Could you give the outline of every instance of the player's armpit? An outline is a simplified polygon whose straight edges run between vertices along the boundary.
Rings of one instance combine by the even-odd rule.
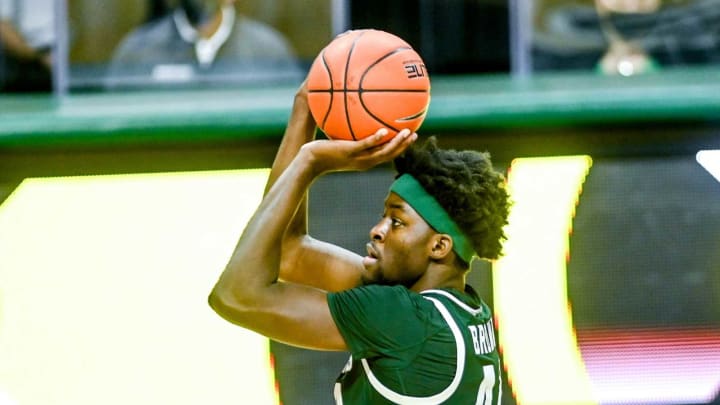
[[[326,292],[312,287],[292,283],[276,282],[257,291],[250,296],[239,298],[233,295],[230,289],[221,289],[216,286],[209,298],[209,303],[215,312],[231,323],[250,329],[271,339],[293,346],[316,350],[347,351],[347,346],[333,319],[328,306]]]

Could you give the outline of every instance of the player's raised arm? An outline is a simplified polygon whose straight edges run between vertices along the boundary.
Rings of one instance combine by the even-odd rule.
[[[304,145],[292,161],[274,183],[246,227],[225,269],[210,295],[209,302],[212,308],[225,319],[279,341],[302,347],[331,350],[343,350],[347,347],[334,322],[327,305],[326,292],[309,286],[279,281],[281,243],[287,228],[310,185],[321,174],[332,171],[349,170],[364,170],[397,157],[417,138],[404,130],[396,138],[381,146],[377,145],[384,134],[380,130],[377,135],[357,142],[335,141],[315,141]],[[303,268],[298,271],[313,271]]]
[[[418,129],[425,117],[430,99],[430,81],[420,56],[402,39],[386,32],[375,30],[355,30],[340,34],[319,53],[308,72],[307,77],[296,97],[290,122],[271,174],[268,189],[287,166],[302,145],[313,138],[316,122],[330,138],[337,140],[356,140],[372,134],[382,124],[388,129],[383,141],[388,141],[404,127],[413,132]],[[307,222],[307,194],[295,217],[288,227],[283,243],[280,279],[313,286],[329,291],[341,291],[360,285],[363,269],[361,256],[340,247],[313,239],[308,235]],[[363,86],[375,90],[364,94],[361,90]]]
[[[306,192],[296,213],[286,229],[282,244],[280,272],[280,279],[287,281],[316,287],[328,291],[339,291],[357,286],[360,282],[362,267],[361,257],[341,247],[312,238],[308,233],[308,196]],[[315,139],[316,125],[308,106],[306,81],[296,92],[290,117],[281,143],[272,166],[265,191],[267,193],[290,164],[303,145]]]

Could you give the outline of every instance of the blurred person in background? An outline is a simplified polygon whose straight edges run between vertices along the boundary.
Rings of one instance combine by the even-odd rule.
[[[532,55],[533,68],[539,71],[558,70],[589,70],[598,69],[598,63],[606,52],[614,35],[626,43],[632,43],[646,53],[659,67],[712,65],[720,63],[720,0],[674,0],[670,1],[610,0],[555,1],[547,0],[535,0],[534,7],[536,25],[533,32]],[[609,11],[602,16],[597,5],[604,2]],[[656,6],[647,8],[647,3]],[[637,11],[646,8],[652,11]]]
[[[178,0],[165,16],[152,19],[129,33],[115,50],[108,72],[106,83],[110,86],[128,84],[176,83],[192,83],[212,81],[228,82],[242,78],[254,82],[264,79],[301,78],[301,69],[292,47],[279,31],[268,25],[237,13],[235,7],[236,0]]]
[[[54,0],[0,0],[0,92],[43,92],[52,90],[52,50],[55,42],[54,11]]]

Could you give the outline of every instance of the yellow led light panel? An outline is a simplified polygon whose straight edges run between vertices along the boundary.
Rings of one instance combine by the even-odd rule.
[[[32,179],[25,180],[0,207],[0,403],[69,405],[186,404],[277,404],[278,400],[271,369],[268,339],[224,321],[207,306],[207,296],[224,266],[247,220],[260,202],[268,170],[231,171]]]
[[[495,310],[499,326],[499,338],[510,383],[520,405],[594,404],[590,383],[575,338],[570,310],[567,299],[566,276],[566,260],[568,253],[568,238],[581,187],[591,165],[591,159],[587,156],[562,157],[517,159],[512,163],[508,177],[508,186],[513,203],[506,231],[508,239],[504,246],[504,255],[493,267]]]

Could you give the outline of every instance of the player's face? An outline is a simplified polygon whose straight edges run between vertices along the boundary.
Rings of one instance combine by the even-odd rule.
[[[394,193],[390,193],[385,202],[384,212],[381,219],[370,231],[370,241],[367,245],[367,256],[362,260],[366,271],[363,276],[363,281],[367,284],[375,283],[382,284],[400,284],[410,287],[426,272],[429,261],[429,250],[432,245],[432,238],[436,233],[412,207]]]

